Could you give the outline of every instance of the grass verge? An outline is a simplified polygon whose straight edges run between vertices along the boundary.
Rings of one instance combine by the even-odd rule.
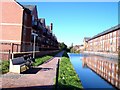
[[[52,58],[54,56],[50,56],[48,55],[46,56],[45,56],[35,59],[35,62],[31,65],[36,66],[40,65]]]
[[[38,66],[42,64],[47,61],[53,57],[58,53],[61,51],[57,51],[59,52],[56,52],[49,54],[45,56],[40,57],[35,59],[35,62],[31,65],[35,66]]]
[[[67,53],[65,52],[60,62],[59,72],[58,81],[58,90],[64,90],[68,89],[73,90],[83,89],[82,84],[81,86],[80,79],[79,80],[78,76],[75,71],[71,63],[69,58],[68,57]]]

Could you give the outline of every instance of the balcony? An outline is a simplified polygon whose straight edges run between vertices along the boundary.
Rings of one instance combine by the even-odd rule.
[[[48,32],[47,35],[48,38],[51,39],[52,39],[52,33]]]
[[[43,30],[43,26],[39,23],[38,24],[38,28],[39,30]]]
[[[44,27],[43,31],[43,35],[46,36],[47,35],[47,31]]]

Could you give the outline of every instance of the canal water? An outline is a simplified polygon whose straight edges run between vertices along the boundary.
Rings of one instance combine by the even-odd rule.
[[[84,89],[91,88],[101,88],[103,90],[109,89],[112,90],[116,90],[113,86],[106,81],[93,71],[91,69],[86,66],[83,67],[83,63],[82,60],[84,57],[88,57],[81,54],[68,53],[68,54],[70,58],[70,60],[73,66],[81,81],[82,85]]]

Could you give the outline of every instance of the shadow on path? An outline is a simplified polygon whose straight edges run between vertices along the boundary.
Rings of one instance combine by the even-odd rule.
[[[31,68],[23,72],[20,73],[22,74],[35,74],[41,70],[43,68],[36,67],[38,68]]]
[[[31,68],[23,72],[20,73],[23,74],[35,74],[39,72],[40,71],[46,71],[54,69],[52,68],[45,68],[38,67],[34,68]]]

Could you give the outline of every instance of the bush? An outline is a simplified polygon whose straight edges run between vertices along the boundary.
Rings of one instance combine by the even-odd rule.
[[[7,61],[3,60],[2,62],[1,60],[0,66],[0,70],[2,74],[7,73],[9,70],[9,61]]]
[[[66,51],[65,51],[63,55],[63,57],[65,57],[69,58],[69,57]]]

